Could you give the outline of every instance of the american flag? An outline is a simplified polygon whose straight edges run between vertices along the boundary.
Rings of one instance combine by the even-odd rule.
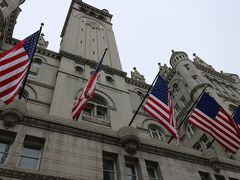
[[[240,106],[238,106],[233,115],[233,119],[235,120],[236,124],[238,124],[239,128],[240,126]]]
[[[40,32],[41,31],[36,32],[25,39],[19,42],[12,48],[0,54],[0,100],[1,100],[6,104],[8,104],[12,102],[16,96],[21,85],[25,77],[32,57],[36,48]]]
[[[97,80],[99,73],[101,69],[102,63],[107,49],[105,49],[105,51],[101,59],[97,65],[94,72],[93,73],[87,83],[83,90],[80,92],[75,102],[74,103],[72,111],[72,118],[73,120],[77,120],[81,112],[87,104],[87,102],[94,94],[96,88]]]
[[[199,101],[197,105],[194,109],[192,114],[189,119],[189,123],[200,129],[204,131],[210,135],[225,148],[232,153],[236,153],[240,147],[240,137],[238,133],[238,128],[237,130],[236,125],[232,118],[214,99],[206,93],[204,93]]]
[[[174,117],[172,102],[171,103],[170,95],[168,91],[168,86],[166,81],[160,76],[158,76],[158,78],[151,92],[148,96],[145,104],[144,107],[145,112],[150,116],[161,124],[171,133],[174,138],[178,139],[177,127],[176,126],[176,121]]]

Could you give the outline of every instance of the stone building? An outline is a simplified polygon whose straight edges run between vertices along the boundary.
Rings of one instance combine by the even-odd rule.
[[[128,124],[149,87],[145,82],[144,76],[138,72],[135,67],[131,73],[131,78],[127,77],[127,73],[123,71],[120,60],[111,22],[112,16],[106,9],[100,10],[79,0],[73,0],[70,6],[61,35],[62,39],[59,52],[53,52],[47,48],[48,42],[41,35],[25,89],[22,100],[17,99],[10,105],[6,106],[1,102],[0,107],[0,179],[8,180],[12,179],[61,179],[65,180],[76,179],[97,180],[95,179],[116,180],[134,179],[145,180],[207,180],[235,180],[240,179],[240,167],[239,154],[231,155],[214,142],[210,149],[205,149],[212,138],[184,122],[180,130],[180,145],[176,146],[175,141],[168,143],[171,137],[163,127],[140,110],[131,128]],[[178,122],[179,124],[184,118],[204,87],[222,105],[231,113],[239,102],[240,94],[240,81],[237,75],[219,72],[195,55],[192,62],[186,53],[173,51],[170,61],[171,67],[160,66],[160,72],[169,82],[169,86],[173,99]],[[76,122],[71,121],[71,111],[73,103],[77,95],[85,85],[105,48],[109,49],[106,55],[97,85],[96,93],[88,103],[82,114]],[[6,41],[1,39],[1,52],[13,45],[17,40],[11,37]],[[14,28],[7,25],[6,28]]]

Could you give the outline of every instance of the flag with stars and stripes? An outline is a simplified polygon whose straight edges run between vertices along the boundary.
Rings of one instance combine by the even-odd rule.
[[[240,146],[240,138],[238,128],[231,116],[215,101],[215,99],[206,93],[204,93],[199,101],[197,105],[194,109],[192,114],[189,119],[189,123],[202,130],[210,135],[225,148],[232,153],[236,153],[239,150]]]
[[[97,83],[97,79],[99,75],[101,69],[105,54],[106,54],[107,48],[106,48],[102,57],[96,66],[94,71],[87,83],[83,90],[80,92],[75,102],[74,103],[72,110],[72,119],[76,121],[77,121],[79,116],[80,116],[81,112],[87,104],[87,101],[92,98],[93,94],[94,95]]]
[[[14,99],[18,93],[20,87],[26,75],[28,68],[36,47],[40,33],[40,31],[38,31],[23,40],[18,42],[14,47],[0,54],[0,100],[7,104],[11,103]]]
[[[240,127],[240,107],[239,105],[233,114],[233,118],[235,121],[237,125],[238,123],[239,129]]]
[[[178,140],[178,135],[177,130],[176,121],[174,117],[172,102],[171,103],[170,95],[168,91],[168,85],[166,81],[160,76],[158,76],[158,78],[151,92],[148,96],[145,104],[144,107],[145,112],[165,127],[172,135],[172,136]]]

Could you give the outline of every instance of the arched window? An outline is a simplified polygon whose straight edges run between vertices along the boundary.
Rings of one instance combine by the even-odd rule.
[[[159,127],[155,125],[149,125],[149,129],[148,127],[150,135],[151,138],[163,141],[165,141],[165,138],[163,133]]]
[[[187,129],[187,133],[189,138],[193,137],[196,133],[198,130],[196,127],[190,124],[188,124]]]
[[[75,67],[75,72],[80,75],[83,75],[84,71],[83,67],[82,67],[78,65],[76,66]]]
[[[114,83],[114,79],[110,76],[106,76],[106,79],[107,83],[113,85]]]
[[[102,97],[96,94],[95,94],[89,101],[85,108],[83,110],[83,116],[85,116],[95,118],[98,120],[106,121],[110,120],[108,118],[108,105],[105,99]]]

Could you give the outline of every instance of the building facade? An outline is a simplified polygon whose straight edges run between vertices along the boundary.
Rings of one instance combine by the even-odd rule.
[[[61,35],[62,39],[59,52],[54,52],[46,48],[48,43],[41,34],[22,99],[16,99],[11,105],[5,106],[1,101],[0,108],[0,179],[8,180],[19,179],[79,179],[94,180],[98,179],[111,180],[137,179],[142,180],[203,180],[207,179],[218,180],[235,180],[240,179],[240,154],[233,155],[226,151],[215,142],[207,149],[212,138],[184,122],[180,130],[180,143],[177,147],[175,140],[168,143],[171,138],[170,134],[158,123],[145,114],[142,108],[130,128],[128,125],[149,87],[144,78],[135,67],[131,73],[131,77],[127,77],[127,73],[122,69],[111,21],[112,16],[106,9],[100,10],[79,0],[73,0],[70,6]],[[159,66],[161,73],[168,81],[179,125],[184,119],[204,87],[230,114],[236,107],[240,99],[240,81],[238,75],[219,72],[195,55],[192,61],[186,53],[173,51],[170,61],[171,67]],[[94,69],[105,48],[109,49],[105,57],[97,84],[96,93],[84,109],[78,121],[71,121],[71,109],[78,93],[82,90]],[[7,41],[1,39],[1,52],[12,46],[17,40],[11,37]]]

